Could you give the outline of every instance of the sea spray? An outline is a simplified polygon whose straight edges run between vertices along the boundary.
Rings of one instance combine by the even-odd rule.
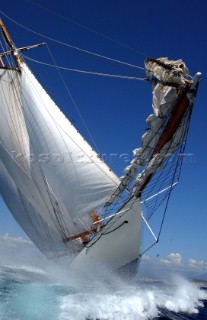
[[[203,302],[202,301],[207,299],[207,293],[200,289],[193,283],[180,276],[177,275],[172,277],[172,278],[174,285],[169,293],[169,295],[161,302],[160,307],[168,309],[170,311],[177,312],[175,313],[181,312],[191,314],[198,313],[198,309],[203,306]]]
[[[60,298],[60,313],[59,320],[78,319],[96,319],[107,320],[111,319],[116,320],[133,320],[141,319],[145,320],[154,318],[161,315],[164,310],[171,311],[177,313],[196,314],[203,305],[203,300],[207,299],[207,293],[200,289],[194,284],[180,276],[171,276],[168,281],[162,282],[154,280],[148,281],[124,282],[119,279],[116,283],[118,287],[114,287],[114,279],[112,279],[112,287],[110,287],[109,282],[102,279],[94,285],[90,285],[90,288],[85,287],[82,291]]]
[[[189,281],[179,276],[174,276],[170,277],[164,281],[149,279],[139,280],[127,282],[114,275],[103,270],[101,273],[94,273],[92,269],[90,273],[85,271],[81,277],[78,273],[74,274],[68,273],[57,266],[44,274],[41,270],[33,271],[29,268],[14,269],[8,268],[0,269],[0,291],[1,295],[0,304],[0,320],[87,320],[150,320],[167,313],[174,316],[167,318],[175,320],[175,315],[185,314],[185,319],[195,319],[193,315],[202,310],[203,302],[207,297],[207,293]]]

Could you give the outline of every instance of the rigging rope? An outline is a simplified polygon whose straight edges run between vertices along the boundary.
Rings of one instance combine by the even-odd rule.
[[[134,68],[142,70],[145,70],[145,68],[123,61],[105,56],[97,53],[74,46],[56,39],[42,34],[27,27],[19,23],[10,17],[0,10],[0,13],[8,19],[17,25],[28,31],[29,31],[37,35],[54,42],[68,47],[72,49],[78,50],[78,51],[95,56],[106,60],[111,61],[128,66]]]
[[[50,9],[31,0],[24,0],[27,2],[49,13],[55,15],[60,18],[73,24],[92,33],[96,34],[96,35],[101,37],[127,49],[136,53],[139,54],[144,55],[142,56],[147,57],[148,55],[140,51],[139,51],[132,47],[127,45],[126,44],[114,39],[113,38],[109,36],[99,32],[94,29],[91,28],[78,22],[59,13]]]
[[[34,59],[31,58],[27,56],[22,54],[23,57],[28,60],[39,64],[45,65],[49,67],[51,67],[68,71],[80,73],[95,75],[100,76],[109,77],[125,79],[141,81],[147,81],[147,78],[140,78],[132,76],[117,75],[113,74],[104,73],[88,71],[89,70],[82,70],[78,69],[70,68],[54,65],[44,62]]]

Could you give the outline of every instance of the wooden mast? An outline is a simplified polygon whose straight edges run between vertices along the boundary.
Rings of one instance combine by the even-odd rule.
[[[17,69],[20,70],[21,66],[21,64],[23,61],[21,57],[18,53],[18,51],[15,46],[7,30],[2,21],[1,19],[0,21],[0,26],[4,37],[6,41],[6,42],[10,48],[11,50],[11,54],[13,55],[16,65]]]
[[[1,19],[0,20],[0,27],[4,38],[6,42],[10,49],[10,50],[0,53],[0,60],[1,68],[9,69],[13,69],[12,68],[6,67],[3,61],[2,57],[12,54],[13,57],[16,65],[17,70],[21,71],[21,65],[23,62],[23,60],[19,52],[24,51],[41,46],[41,45],[45,44],[44,42],[39,44],[35,44],[35,45],[18,48],[15,46],[8,32]]]

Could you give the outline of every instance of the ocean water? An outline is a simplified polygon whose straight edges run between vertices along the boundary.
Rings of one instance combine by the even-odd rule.
[[[178,276],[174,276],[168,281],[158,281],[149,279],[126,282],[111,274],[99,276],[94,279],[88,274],[82,275],[73,275],[68,277],[66,272],[58,269],[48,270],[34,269],[26,267],[17,268],[5,267],[0,267],[0,320],[100,320],[131,320],[170,319],[174,320],[179,319],[191,319],[198,320],[207,319],[207,290],[204,288],[199,288],[193,283],[185,279]]]

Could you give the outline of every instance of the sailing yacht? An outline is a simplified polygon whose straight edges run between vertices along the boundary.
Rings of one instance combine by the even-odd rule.
[[[36,47],[42,44],[20,48],[16,47],[2,21],[0,25],[6,48],[0,54],[0,135],[1,139],[0,150],[0,189],[1,195],[15,219],[35,245],[50,259],[69,255],[73,268],[98,263],[112,270],[135,269],[141,255],[140,247],[142,235],[142,224],[146,224],[158,243],[159,237],[155,236],[149,225],[151,217],[162,202],[166,200],[177,183],[183,156],[193,105],[201,76],[199,72],[191,79],[185,63],[181,60],[170,60],[166,58],[153,59],[149,58],[145,60],[146,84],[152,86],[153,100],[153,112],[146,120],[148,129],[141,139],[141,146],[133,151],[133,159],[125,169],[123,177],[119,178],[78,132],[39,83],[25,62],[22,52]],[[147,215],[143,211],[143,205],[147,206]]]

